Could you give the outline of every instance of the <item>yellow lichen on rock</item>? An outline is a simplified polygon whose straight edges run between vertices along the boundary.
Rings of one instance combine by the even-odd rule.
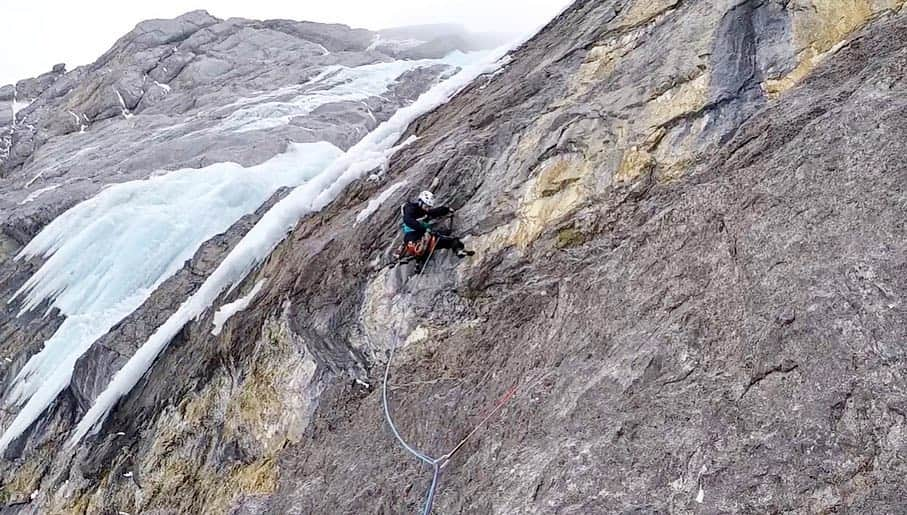
[[[511,236],[511,243],[524,248],[537,238],[550,223],[574,210],[584,199],[588,190],[582,180],[591,173],[589,164],[579,156],[555,157],[544,165],[542,171],[535,180],[524,197],[517,224]]]
[[[680,0],[635,0],[619,17],[616,21],[615,29],[619,29],[627,27],[631,27],[646,23],[676,6]]]
[[[576,98],[588,92],[596,85],[613,73],[623,58],[632,52],[639,44],[644,43],[648,24],[677,5],[680,0],[639,0],[630,5],[613,23],[606,36],[599,41],[586,54],[584,60],[568,85],[569,95],[554,105],[560,106],[580,100]]]
[[[641,116],[641,122],[652,128],[660,127],[672,120],[686,114],[700,110],[706,105],[708,100],[709,73],[700,73],[699,75],[677,85],[658,95],[646,105]]]
[[[299,420],[311,411],[302,405],[309,401],[291,388],[304,389],[314,375],[315,364],[308,359],[299,359],[284,321],[267,320],[262,330],[253,367],[245,377],[235,377],[226,372],[214,375],[203,388],[184,397],[180,404],[166,409],[159,416],[152,431],[151,446],[137,458],[135,473],[139,483],[124,481],[102,481],[95,495],[110,496],[129,496],[136,507],[146,510],[179,508],[185,512],[211,514],[227,512],[241,495],[269,493],[276,490],[279,473],[277,455],[287,442],[299,440],[304,423]],[[221,465],[204,461],[210,445],[222,445],[236,441],[246,450],[249,460]],[[93,499],[78,498],[73,502],[88,512],[93,512]],[[219,441],[215,443],[202,436],[216,429]],[[192,491],[192,497],[182,497],[180,491]]]
[[[215,377],[209,385],[199,393],[186,396],[182,400],[179,406],[182,413],[183,422],[191,425],[198,426],[206,423],[207,420],[211,419],[213,414],[222,400],[220,393],[226,386],[225,384],[218,384],[224,380],[220,377]]]
[[[698,72],[684,81],[657,95],[645,105],[637,121],[636,131],[649,131],[643,143],[623,146],[623,154],[614,176],[615,183],[622,184],[634,181],[658,168],[660,179],[680,176],[688,166],[696,140],[704,127],[704,123],[694,123],[681,139],[675,139],[662,143],[668,131],[666,128],[673,120],[700,112],[708,103],[710,74],[706,72]]]
[[[129,495],[114,489],[110,471],[103,472],[98,482],[97,488],[88,495],[80,496],[74,500],[73,505],[65,512],[74,514],[78,513],[89,514],[104,513],[104,506],[114,499],[118,501],[118,505],[125,507],[122,500]]]
[[[281,397],[276,384],[279,379],[281,370],[277,367],[265,365],[254,367],[244,380],[238,392],[228,403],[224,423],[224,431],[226,438],[237,437],[248,434],[254,435],[257,440],[267,447],[270,442],[275,436],[277,428],[272,422],[278,420]],[[270,359],[265,363],[271,363]]]
[[[626,183],[631,182],[653,170],[656,164],[656,162],[652,155],[647,151],[635,146],[625,151],[619,167],[614,176],[615,183]]]
[[[179,413],[174,410],[170,410],[161,416],[156,426],[168,429],[159,433],[153,441],[151,447],[140,464],[139,475],[142,481],[143,499],[146,507],[166,506],[171,501],[170,496],[181,489],[186,483],[194,481],[197,467],[190,466],[195,460],[184,444],[194,436],[192,430],[182,419]],[[190,406],[194,402],[184,403],[184,406]],[[199,414],[204,410],[198,410]]]
[[[253,433],[257,439],[266,443],[273,439],[278,429],[271,421],[276,420],[272,416],[277,414],[275,408],[281,404],[281,396],[276,384],[279,377],[279,370],[268,367],[256,367],[244,382],[242,388],[228,408],[227,418],[224,425],[225,432],[247,433],[250,427],[255,429]]]
[[[792,22],[796,41],[804,50],[808,49],[813,51],[817,54],[825,52],[832,48],[847,34],[865,23],[873,13],[871,0],[810,0],[807,5],[802,6],[810,10],[792,10],[793,18]],[[800,4],[807,4],[801,0]]]
[[[635,47],[637,34],[629,33],[624,35],[611,37],[593,48],[586,54],[584,62],[580,66],[570,85],[571,96],[578,96],[585,93],[613,72],[620,59],[626,55]]]
[[[558,232],[555,247],[561,249],[567,248],[580,245],[586,241],[587,235],[575,228],[567,228]]]
[[[234,382],[227,374],[217,374],[199,391],[187,395],[179,405],[165,409],[156,420],[150,448],[135,456],[134,470],[122,469],[131,475],[105,474],[91,495],[80,495],[66,501],[66,513],[99,513],[115,499],[115,504],[130,512],[164,510],[185,513],[212,514],[228,513],[238,498],[244,495],[269,493],[276,491],[279,474],[276,455],[288,439],[287,420],[293,417],[276,391],[274,381],[286,381],[285,370],[298,365],[289,358],[285,329],[271,326],[264,330],[262,346],[274,345],[249,376],[242,381]],[[253,454],[249,461],[222,467],[203,460],[211,447],[242,438],[252,438],[262,446],[258,449],[251,445]],[[218,426],[224,427],[217,441],[212,441],[205,435]]]
[[[694,155],[698,147],[700,137],[708,121],[708,114],[698,119],[685,131],[669,136],[668,140],[654,147],[651,152],[657,164],[657,168],[655,172],[655,179],[660,182],[670,181],[681,177],[685,172],[693,167],[697,159]]]
[[[709,102],[711,74],[706,61],[691,65],[677,76],[665,78],[639,107],[627,121],[611,120],[609,139],[586,143],[607,147],[554,158],[543,163],[537,176],[519,187],[523,188],[513,221],[477,238],[472,243],[480,254],[510,245],[524,250],[548,228],[575,210],[596,191],[611,184],[626,184],[652,173],[657,181],[674,181],[692,167],[709,115],[703,112]],[[613,74],[622,61],[638,44],[647,22],[674,8],[679,3],[673,0],[633,2],[614,20],[612,30],[590,49],[568,85],[568,95],[556,102],[521,137],[515,156],[528,156],[546,141],[553,123],[565,111],[590,100],[585,97]],[[793,41],[798,57],[798,66],[786,76],[764,83],[765,90],[773,94],[788,88],[808,74],[823,57],[838,50],[845,42],[846,36],[864,25],[882,10],[903,6],[906,0],[857,0],[846,2],[831,0],[794,0],[788,8],[791,17]],[[600,172],[594,181],[582,179],[593,174],[591,169],[612,170],[613,176]],[[612,89],[602,88],[601,93],[624,99]],[[671,131],[675,124],[681,130]],[[620,32],[613,27],[627,28]]]
[[[518,156],[531,156],[541,145],[543,139],[549,135],[549,128],[554,120],[560,115],[557,111],[553,111],[545,113],[536,118],[530,127],[520,135],[515,154]]]
[[[245,494],[260,494],[274,492],[277,488],[278,484],[278,468],[276,464],[276,457],[272,456],[267,457],[256,461],[248,465],[237,467],[231,475],[229,481],[231,485],[235,485],[236,491]]]
[[[865,25],[874,15],[883,10],[901,7],[906,0],[851,0],[844,2],[837,0],[799,0],[788,8],[791,14],[795,46],[797,50],[797,66],[785,76],[775,79],[766,80],[763,85],[764,91],[770,96],[776,96],[797,84],[827,57],[835,53],[846,43],[845,38],[850,34]]]
[[[309,381],[314,373],[315,364],[309,359],[300,359],[295,354],[286,324],[269,319],[263,327],[258,350],[250,372],[234,390],[234,394],[226,403],[223,424],[225,438],[254,438],[264,454],[276,453],[288,441],[294,441],[299,437],[296,419],[304,414],[306,409],[286,410],[295,403],[286,388],[297,380]]]
[[[26,461],[16,469],[15,475],[10,479],[4,478],[3,486],[6,493],[11,501],[22,501],[28,498],[31,493],[38,489],[43,471],[43,467],[40,460],[33,459]]]
[[[526,191],[522,198],[516,220],[493,231],[472,240],[471,244],[480,256],[491,250],[511,246],[525,250],[548,227],[561,218],[576,210],[591,195],[591,187],[586,183],[592,172],[592,166],[581,155],[571,154],[551,158],[540,166],[541,170],[536,177],[527,182]]]
[[[73,501],[71,505],[67,506],[67,513],[74,515],[81,515],[86,514],[88,509],[90,505],[90,501],[89,497],[85,496],[77,496]]]
[[[620,59],[632,51],[635,47],[645,24],[678,4],[680,0],[638,0],[622,13],[615,22],[608,36],[599,42],[588,51],[583,62],[572,79],[569,88],[570,94],[562,103],[588,92],[595,85],[612,73]],[[621,31],[635,27],[636,30]]]
[[[657,162],[652,152],[659,144],[667,132],[664,128],[661,127],[649,134],[645,141],[640,145],[633,146],[624,151],[620,164],[614,175],[614,182],[620,184],[631,182],[644,175],[652,171],[656,167]]]

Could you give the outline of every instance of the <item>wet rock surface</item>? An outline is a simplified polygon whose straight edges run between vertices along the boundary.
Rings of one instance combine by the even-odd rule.
[[[325,211],[306,218],[255,273],[182,332],[136,389],[124,398],[100,431],[71,454],[54,452],[63,438],[45,428],[64,428],[78,403],[64,398],[34,433],[44,439],[3,464],[3,492],[18,503],[2,513],[415,513],[431,474],[397,445],[383,420],[380,387],[389,348],[399,344],[389,385],[395,421],[413,445],[435,457],[455,446],[514,384],[517,395],[444,468],[436,513],[895,512],[904,511],[905,391],[905,174],[907,17],[899,2],[859,2],[828,19],[829,2],[743,2],[734,6],[667,0],[578,2],[514,54],[509,62],[409,128],[420,139],[395,154],[385,174],[351,185]],[[398,232],[397,204],[428,187],[458,210],[453,225],[478,255],[464,262],[439,254],[422,275],[382,266]],[[267,282],[251,307],[228,320],[219,336],[210,334],[214,309],[248,292],[259,279]],[[409,182],[366,222],[355,223],[356,214],[385,187],[404,179]]]

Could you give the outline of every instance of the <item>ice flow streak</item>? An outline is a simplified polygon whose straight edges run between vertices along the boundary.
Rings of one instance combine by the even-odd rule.
[[[241,133],[258,130],[264,130],[289,124],[294,117],[303,116],[324,105],[331,103],[366,100],[370,97],[385,95],[400,76],[415,69],[437,65],[458,66],[473,55],[456,51],[440,59],[402,60],[351,67],[335,66],[328,69],[305,86],[299,94],[287,100],[272,100],[241,107],[229,115],[215,130],[228,130]],[[256,99],[244,99],[244,102],[252,102]],[[276,93],[265,94],[265,98]]]
[[[56,331],[18,373],[6,395],[5,404],[22,407],[0,438],[0,453],[31,425],[70,382],[76,361],[103,335],[142,304],[160,284],[179,270],[204,241],[227,230],[240,217],[255,210],[281,187],[297,185],[317,174],[343,152],[327,142],[292,145],[289,151],[259,165],[247,168],[234,163],[220,163],[199,169],[182,169],[149,179],[114,185],[62,214],[41,231],[22,251],[16,259],[38,256],[48,258],[42,267],[20,288],[11,301],[24,297],[20,313],[36,308],[48,300],[50,308],[58,308],[65,318]]]

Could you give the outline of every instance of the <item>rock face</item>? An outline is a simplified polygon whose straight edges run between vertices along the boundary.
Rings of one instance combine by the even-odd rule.
[[[693,1],[579,1],[512,54],[510,62],[409,127],[418,140],[400,150],[376,180],[354,183],[319,214],[304,218],[264,265],[182,332],[96,435],[70,453],[59,449],[81,405],[70,389],[0,466],[0,489],[11,513],[400,513],[417,511],[430,472],[398,446],[383,421],[380,385],[390,347],[400,345],[392,365],[390,394],[395,421],[413,445],[434,457],[451,450],[515,384],[518,392],[452,459],[443,471],[437,513],[904,512],[907,442],[905,362],[905,184],[907,16],[900,1],[697,2]],[[439,254],[422,275],[380,264],[398,232],[397,205],[404,198],[428,186],[457,209],[455,228],[478,253],[464,262]],[[267,281],[250,308],[231,317],[217,337],[210,332],[215,309],[246,294],[261,280]],[[359,224],[355,217],[378,193],[405,179],[383,208]],[[154,40],[208,23],[197,14],[164,31],[143,30]],[[214,54],[198,62],[191,78],[220,69]],[[21,335],[45,331],[50,319],[22,320]],[[211,241],[190,266],[204,273]],[[160,307],[129,321],[158,320]],[[186,280],[174,280],[173,290],[185,296]]]
[[[251,167],[288,150],[288,144],[327,141],[344,150],[455,69],[442,59],[446,51],[419,61],[405,61],[369,47],[379,34],[343,26],[284,21],[218,20],[203,12],[193,12],[175,19],[142,22],[94,64],[65,74],[65,67],[55,66],[53,72],[0,89],[0,106],[8,110],[8,126],[0,128],[8,152],[0,154],[0,169],[5,170],[0,183],[0,296],[8,300],[35,268],[11,259],[39,230],[69,208],[115,183],[152,177],[177,168],[200,168],[227,160]],[[45,323],[19,314],[19,306],[4,304],[0,321],[5,336],[0,343],[0,355],[10,360],[0,364],[0,393],[7,394],[25,361],[42,349],[47,333],[35,324]],[[193,289],[171,285],[137,315],[139,327],[115,347],[136,349]],[[124,358],[102,353],[109,359],[84,365],[85,375],[77,377],[73,397],[85,408],[84,392],[103,386]],[[207,261],[216,265],[223,254],[246,231],[234,231]],[[7,427],[15,409],[0,413],[0,427]],[[207,274],[186,272],[196,280],[183,283],[197,287]],[[215,74],[216,62],[226,66]],[[122,332],[109,339],[123,339]]]
[[[0,88],[0,294],[7,301],[39,265],[11,259],[39,230],[69,208],[115,183],[146,178],[182,167],[201,168],[213,163],[232,161],[248,166],[261,163],[288,149],[288,144],[327,141],[344,150],[456,68],[440,58],[452,50],[473,51],[477,45],[443,49],[421,61],[408,61],[370,46],[381,37],[376,33],[344,26],[290,21],[219,20],[203,12],[192,12],[176,19],[144,21],[93,64],[67,73],[61,64],[45,75]],[[7,448],[7,457],[17,457],[35,447],[46,449],[45,461],[51,461],[52,448],[38,442],[54,442],[53,432],[69,430],[72,414],[83,412],[117,369],[206,277],[222,257],[258,218],[251,216],[237,222],[230,230],[205,244],[183,270],[164,284],[140,309],[111,329],[77,365],[70,388],[62,394],[52,414],[32,428],[33,440],[24,439]],[[63,318],[55,309],[44,316],[44,308],[21,314],[19,304],[4,301],[0,316],[0,428],[6,429],[18,410],[7,401],[15,376],[59,326]],[[18,503],[23,483],[10,471],[45,474],[8,460],[1,467],[0,501]]]

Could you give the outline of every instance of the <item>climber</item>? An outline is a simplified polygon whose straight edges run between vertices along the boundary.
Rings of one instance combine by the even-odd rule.
[[[446,206],[434,207],[435,200],[433,194],[429,191],[422,191],[416,201],[407,202],[401,206],[402,221],[401,225],[404,233],[404,242],[400,257],[404,258],[408,256],[415,258],[423,265],[430,255],[437,249],[450,249],[454,251],[456,256],[460,258],[473,255],[474,251],[466,250],[462,240],[451,235],[449,231],[433,227],[430,220],[453,215],[453,210]]]

